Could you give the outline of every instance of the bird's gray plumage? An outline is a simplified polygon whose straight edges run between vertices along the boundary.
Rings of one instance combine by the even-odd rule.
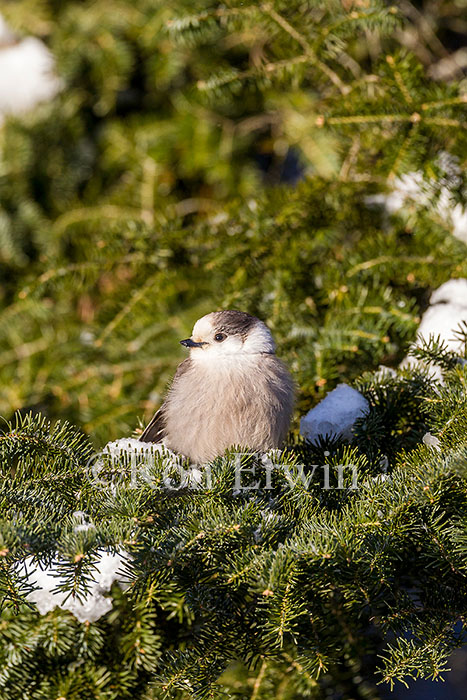
[[[140,441],[151,442],[162,442],[166,437],[166,418],[165,414],[166,404],[165,402],[158,411],[157,410],[150,422],[145,429],[140,437]],[[190,359],[188,358],[178,366],[172,382],[171,390],[172,390],[178,379],[189,367],[190,363]]]
[[[288,432],[293,408],[293,383],[286,367],[274,354],[274,345],[271,334],[264,324],[256,318],[240,311],[225,311],[209,314],[198,321],[193,330],[191,356],[179,365],[165,401],[139,439],[149,442],[163,442],[171,449],[188,457],[198,463],[212,459],[234,445],[258,451],[263,451],[281,446]]]

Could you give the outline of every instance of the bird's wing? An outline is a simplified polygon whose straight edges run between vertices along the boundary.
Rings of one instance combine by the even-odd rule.
[[[165,411],[166,402],[164,402],[160,409],[156,412],[150,422],[145,429],[139,439],[140,441],[147,442],[161,442],[166,436]],[[190,368],[191,364],[190,358],[188,358],[182,362],[181,362],[177,369],[173,379],[172,388],[180,377]]]
[[[162,441],[165,436],[165,425],[164,404],[154,415],[150,422],[145,429],[139,439],[140,441],[157,443]]]

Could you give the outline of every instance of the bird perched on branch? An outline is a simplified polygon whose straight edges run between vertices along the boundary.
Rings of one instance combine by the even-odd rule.
[[[188,457],[192,462],[202,463],[224,453],[226,449],[235,445],[259,451],[280,447],[287,434],[292,414],[294,394],[293,382],[285,365],[276,357],[274,340],[266,325],[257,318],[241,311],[227,310],[208,314],[195,323],[191,337],[179,342],[190,350],[190,356],[179,365],[165,401],[139,439],[146,442],[163,442],[169,448]]]

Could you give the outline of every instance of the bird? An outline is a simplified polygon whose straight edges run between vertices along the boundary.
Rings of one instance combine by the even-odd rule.
[[[233,447],[241,447],[256,452],[265,452],[282,446],[288,433],[294,406],[294,383],[286,366],[276,355],[273,337],[264,322],[246,312],[235,310],[225,310],[209,313],[195,322],[191,337],[179,342],[189,350],[189,357],[178,366],[164,402],[140,436],[139,441],[161,443],[171,450],[188,458],[192,463],[201,464],[211,461]]]

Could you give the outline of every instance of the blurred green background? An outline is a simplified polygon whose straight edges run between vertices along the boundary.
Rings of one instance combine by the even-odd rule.
[[[52,52],[60,87],[56,96],[23,113],[6,115],[0,130],[0,415],[10,418],[15,411],[40,411],[52,418],[65,418],[82,427],[98,445],[130,433],[152,415],[183,352],[178,343],[202,314],[222,307],[240,308],[263,317],[277,338],[280,355],[290,364],[299,388],[297,415],[305,411],[339,381],[348,381],[381,363],[396,365],[405,353],[433,287],[454,276],[467,276],[465,244],[452,234],[452,223],[441,217],[435,203],[447,181],[453,201],[465,202],[466,1],[460,0],[389,4],[378,0],[272,3],[123,0],[76,1],[18,0],[3,3],[1,11],[15,36],[1,51],[33,34]],[[410,201],[395,214],[367,202],[370,196],[391,191],[405,173],[421,172],[432,187],[429,204]],[[440,152],[450,153],[446,164],[440,161]]]

